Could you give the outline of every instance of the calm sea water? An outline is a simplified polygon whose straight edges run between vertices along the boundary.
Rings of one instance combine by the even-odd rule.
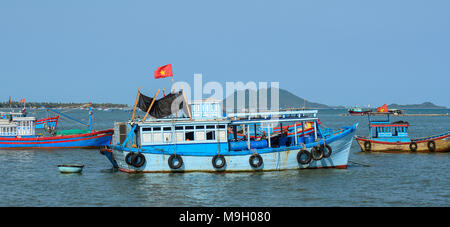
[[[274,172],[213,174],[209,173],[159,174],[130,174],[114,171],[107,159],[96,150],[73,149],[57,150],[0,150],[0,206],[187,206],[261,206],[265,207],[330,206],[450,206],[450,153],[424,154],[405,154],[363,153],[354,140],[351,151],[349,167],[345,169],[294,170]],[[450,124],[450,117],[394,117],[390,120],[407,120],[410,124],[410,136],[421,137],[448,131]],[[358,135],[368,135],[367,117],[359,116],[339,116],[347,110],[319,110],[319,116],[325,126],[334,128],[359,122]],[[114,121],[123,121],[129,119],[130,113],[115,110],[112,112],[94,111],[94,125],[97,130],[111,128]],[[82,174],[60,174],[56,165],[64,163],[80,163],[86,165]],[[83,126],[68,120],[60,119],[58,129],[83,128]],[[87,111],[75,110],[68,113],[72,116],[83,121],[88,122]],[[407,113],[448,113],[450,110],[408,110]],[[45,116],[46,112],[39,110],[31,110],[28,114],[40,117]]]

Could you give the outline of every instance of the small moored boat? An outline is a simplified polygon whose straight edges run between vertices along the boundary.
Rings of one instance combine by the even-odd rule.
[[[61,173],[81,173],[82,169],[83,169],[84,165],[76,164],[60,164],[62,165],[58,165],[58,167]]]

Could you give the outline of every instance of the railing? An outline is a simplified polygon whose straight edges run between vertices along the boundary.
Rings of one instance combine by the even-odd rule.
[[[271,112],[265,112],[245,113],[233,113],[227,114],[228,117],[237,119],[238,118],[246,118],[250,120],[250,119],[255,118],[257,117],[266,119],[274,116],[278,116],[283,118],[288,117],[296,116],[297,117],[316,117],[318,112],[317,110],[300,110],[298,111],[291,111]],[[311,116],[305,116],[307,115],[313,115]]]

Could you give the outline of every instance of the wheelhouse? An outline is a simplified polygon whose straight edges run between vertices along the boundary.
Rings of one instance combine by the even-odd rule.
[[[375,139],[379,139],[383,141],[392,142],[409,142],[410,140],[408,133],[409,122],[399,121],[391,123],[390,124],[389,115],[390,114],[386,114],[387,119],[379,120],[371,120],[369,114],[369,137]]]
[[[5,119],[0,119],[0,136],[28,136],[35,135],[35,128],[34,126],[36,118],[32,117],[14,117],[13,116],[12,121]]]

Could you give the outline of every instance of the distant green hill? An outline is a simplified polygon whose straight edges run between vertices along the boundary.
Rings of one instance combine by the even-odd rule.
[[[319,103],[311,102],[295,95],[288,91],[280,88],[279,91],[279,109],[296,108],[301,108],[305,107],[307,109],[316,109],[337,108],[346,108],[343,106],[331,106],[324,104]],[[267,103],[269,110],[271,106],[271,88],[267,88]],[[249,98],[249,91],[245,89],[245,108],[248,108]],[[237,91],[234,91],[234,107],[236,110],[237,100]],[[231,98],[230,96],[223,100],[223,104],[224,110],[226,107],[226,102]],[[259,89],[257,92],[257,97],[259,97]],[[257,104],[259,107],[259,102]]]
[[[50,108],[74,108],[87,105],[87,103],[67,103],[45,102],[26,102],[25,105],[28,108],[39,107],[37,108],[41,107],[39,104],[46,106]],[[125,104],[124,104],[102,103],[92,103],[92,107],[95,108],[124,108],[129,107]],[[23,108],[24,104],[16,101],[12,101],[14,102],[11,102],[11,107],[14,108]],[[10,106],[9,102],[0,102],[0,108],[9,108]]]
[[[438,106],[430,102],[425,102],[421,104],[405,104],[407,105],[392,104],[388,105],[388,108],[391,109],[447,109],[447,107],[442,106]]]

